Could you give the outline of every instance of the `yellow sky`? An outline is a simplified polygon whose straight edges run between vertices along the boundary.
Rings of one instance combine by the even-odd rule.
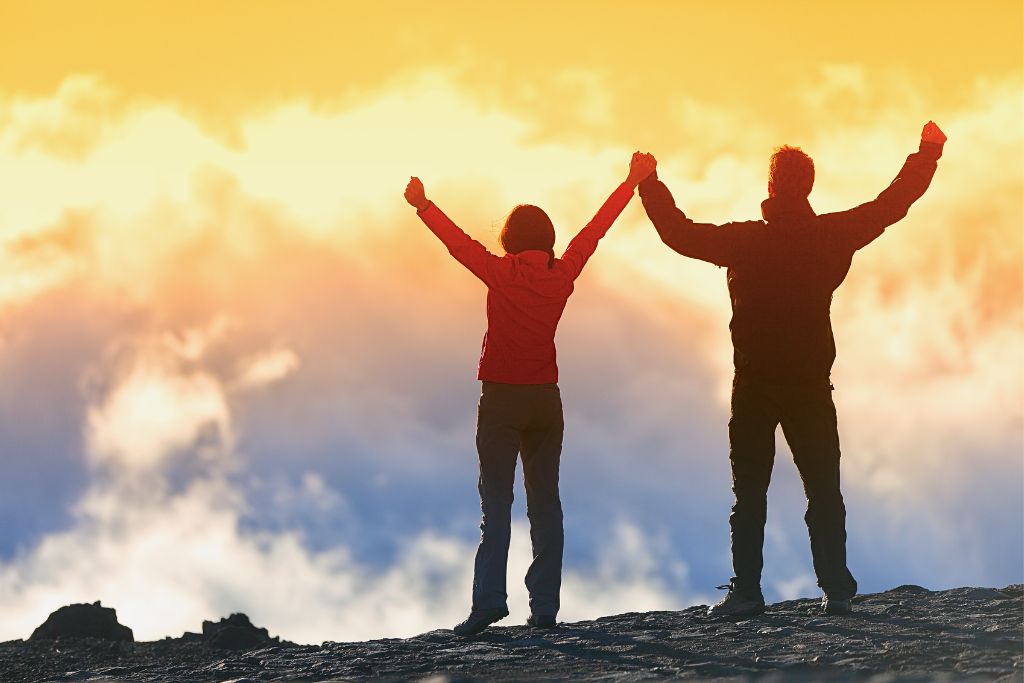
[[[929,103],[952,106],[974,96],[975,79],[1021,73],[1024,12],[1020,1],[796,2],[699,3],[695,2],[520,2],[498,8],[476,2],[413,3],[287,2],[3,2],[0,32],[0,91],[36,95],[52,92],[69,74],[95,73],[122,95],[170,100],[203,119],[205,124],[229,133],[238,115],[300,97],[322,104],[342,103],[390,85],[417,69],[448,68],[479,98],[536,118],[541,134],[572,136],[581,130],[599,132],[612,144],[625,138],[647,146],[685,141],[665,139],[674,120],[672,98],[682,95],[728,111],[737,107],[792,124],[791,134],[810,124],[797,90],[817,81],[822,65],[857,65],[873,77],[884,73],[910,81]],[[580,117],[581,99],[604,111]],[[855,115],[847,106],[830,113],[839,116]]]

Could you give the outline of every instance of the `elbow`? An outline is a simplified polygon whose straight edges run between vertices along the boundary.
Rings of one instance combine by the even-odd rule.
[[[679,235],[668,231],[664,232],[659,231],[659,235],[663,243],[672,250],[682,255],[689,255],[687,247],[684,240],[679,239]]]
[[[680,231],[678,226],[669,221],[663,220],[652,221],[659,236],[662,242],[674,250],[680,241]]]
[[[659,237],[662,242],[671,247],[670,243],[671,239],[670,230],[666,226],[660,222],[652,221]]]
[[[878,216],[877,225],[879,232],[883,231],[889,227],[905,218],[908,213],[909,207],[901,207],[892,209]]]
[[[666,232],[659,230],[658,233],[661,240],[665,245],[673,249],[677,249],[677,240],[672,237],[671,235]]]
[[[887,226],[895,223],[901,220],[907,216],[911,205],[907,204],[893,207],[885,217],[885,223]]]

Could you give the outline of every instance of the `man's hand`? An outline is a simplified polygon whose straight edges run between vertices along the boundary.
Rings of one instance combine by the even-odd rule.
[[[656,169],[657,162],[653,155],[636,151],[631,158],[629,172],[626,181],[629,185],[636,186]]]
[[[947,139],[946,135],[941,130],[933,121],[929,121],[924,125],[921,136],[922,141],[935,144],[942,145]]]
[[[416,177],[411,177],[409,182],[405,190],[404,195],[407,202],[419,211],[426,209],[430,202],[426,197],[424,187],[421,181]]]

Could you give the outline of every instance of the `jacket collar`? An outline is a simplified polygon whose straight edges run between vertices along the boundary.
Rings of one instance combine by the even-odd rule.
[[[796,199],[777,196],[765,199],[761,204],[762,216],[767,223],[779,222],[802,222],[816,215],[806,198]]]
[[[506,255],[518,260],[533,263],[547,265],[550,258],[548,252],[540,250],[526,250],[513,255]]]

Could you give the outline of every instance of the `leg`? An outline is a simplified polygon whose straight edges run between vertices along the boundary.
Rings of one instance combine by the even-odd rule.
[[[775,431],[779,421],[777,404],[763,388],[754,383],[735,382],[733,390],[732,401],[732,415],[729,423],[730,459],[735,500],[730,518],[733,563],[735,575],[731,584],[740,593],[758,599],[761,595],[760,581],[763,565],[763,546],[767,507],[767,495],[775,453]]]
[[[814,567],[819,585],[828,596],[845,600],[856,593],[857,585],[846,564],[846,552],[845,507],[840,488],[840,451],[836,412],[829,387],[795,390],[785,401],[781,423],[803,483],[808,502],[805,518],[809,532]]]
[[[476,437],[480,469],[479,488],[482,516],[480,527],[481,537],[475,560],[473,590],[473,610],[507,610],[506,579],[515,470],[520,444],[516,402],[502,386],[485,383],[479,405]]]
[[[533,615],[554,617],[558,612],[564,537],[562,511],[559,494],[559,467],[564,425],[560,395],[556,386],[543,385],[537,388],[534,418],[522,436],[522,454],[533,555],[533,560],[526,577],[526,584],[530,594],[530,607]]]

